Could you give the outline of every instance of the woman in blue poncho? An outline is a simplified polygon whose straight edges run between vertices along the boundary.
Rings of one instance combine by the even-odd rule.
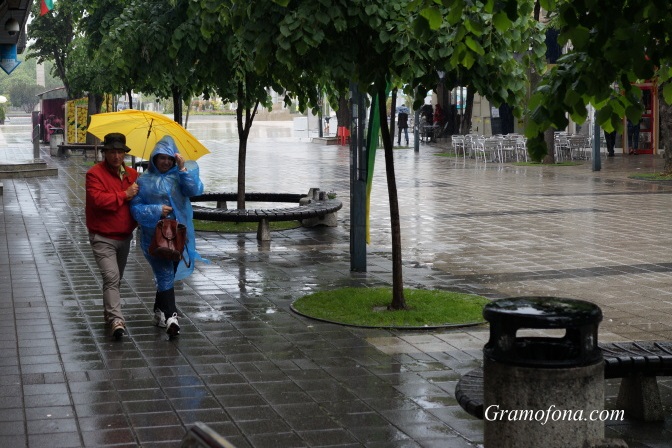
[[[184,157],[179,153],[174,141],[169,135],[158,141],[151,154],[147,171],[138,178],[139,193],[131,200],[131,212],[141,229],[141,247],[145,256],[153,270],[157,289],[154,307],[154,324],[165,329],[170,336],[177,336],[180,330],[175,300],[174,281],[185,278],[193,272],[195,260],[201,259],[195,249],[195,235],[193,223],[193,211],[189,198],[203,193],[204,187],[199,177],[199,166],[193,161],[185,161]],[[163,218],[172,218],[187,226],[187,242],[182,261],[176,262],[151,256],[148,250],[158,221]]]

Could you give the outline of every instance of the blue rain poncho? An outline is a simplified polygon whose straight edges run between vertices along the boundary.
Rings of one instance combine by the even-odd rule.
[[[173,288],[175,280],[180,280],[190,275],[194,269],[194,261],[202,259],[195,249],[195,233],[193,223],[193,210],[189,198],[203,193],[204,187],[199,177],[199,167],[195,161],[185,161],[186,172],[181,172],[176,164],[165,173],[161,173],[154,163],[154,157],[160,153],[174,158],[175,154],[179,152],[171,136],[164,136],[155,146],[150,157],[148,169],[137,180],[139,188],[138,194],[131,201],[131,213],[140,226],[141,232],[141,247],[145,256],[153,270],[158,291],[164,291]],[[189,268],[183,259],[175,272],[173,261],[153,257],[148,251],[157,223],[161,218],[163,205],[171,206],[173,210],[168,216],[187,226],[187,242],[184,257],[190,264]]]

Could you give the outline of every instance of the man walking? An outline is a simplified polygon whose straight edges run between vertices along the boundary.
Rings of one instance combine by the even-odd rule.
[[[401,141],[402,129],[405,133],[406,145],[409,146],[408,127],[408,123],[409,109],[403,103],[398,109],[398,145],[401,145]]]
[[[129,202],[138,192],[137,178],[138,174],[136,170],[124,165],[124,156],[131,150],[126,145],[125,135],[118,133],[112,133],[105,136],[102,151],[104,160],[93,166],[86,174],[86,223],[89,233],[89,239],[95,259],[103,278],[104,320],[110,328],[115,339],[119,340],[125,334],[125,323],[121,308],[120,285],[129,252],[133,232],[137,224],[131,215]]]

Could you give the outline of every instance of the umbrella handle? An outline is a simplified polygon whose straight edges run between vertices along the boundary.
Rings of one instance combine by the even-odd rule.
[[[154,118],[152,118],[150,122],[150,123],[147,134],[147,140],[150,136],[153,124]]]

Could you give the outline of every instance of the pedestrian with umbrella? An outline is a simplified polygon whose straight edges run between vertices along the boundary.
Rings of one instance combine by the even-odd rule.
[[[190,160],[196,160],[204,155],[209,154],[209,150],[194,136],[178,123],[165,115],[150,111],[129,109],[121,111],[96,114],[91,116],[91,121],[87,130],[91,134],[100,139],[110,132],[119,132],[125,134],[126,144],[130,149],[129,155],[145,159],[159,141],[166,135],[171,136],[177,146],[180,150],[180,154]]]
[[[202,259],[196,251],[192,206],[189,198],[203,193],[204,187],[199,177],[199,167],[195,161],[186,159],[180,152],[172,136],[165,136],[158,141],[153,150],[149,159],[148,168],[137,181],[141,192],[131,201],[131,213],[140,225],[141,231],[140,244],[144,255],[153,270],[157,290],[153,309],[155,326],[165,328],[169,337],[176,337],[180,331],[175,295],[174,282],[190,275],[194,269],[194,262]],[[183,259],[176,261],[157,257],[150,253],[150,246],[158,221],[164,218],[174,219],[187,227],[187,243],[183,252]]]
[[[111,133],[104,136],[103,153],[103,160],[88,170],[86,174],[86,201],[85,212],[90,244],[97,264],[103,277],[104,322],[109,326],[115,339],[120,340],[125,332],[125,322],[121,308],[120,284],[126,264],[134,229],[138,226],[130,211],[130,201],[138,194],[138,173],[132,168],[125,165],[124,160],[126,153],[131,150],[126,145],[125,135],[118,133]]]
[[[403,104],[397,108],[398,116],[398,145],[402,144],[401,143],[402,130],[404,131],[406,144],[407,146],[409,145],[408,128],[409,108]]]

